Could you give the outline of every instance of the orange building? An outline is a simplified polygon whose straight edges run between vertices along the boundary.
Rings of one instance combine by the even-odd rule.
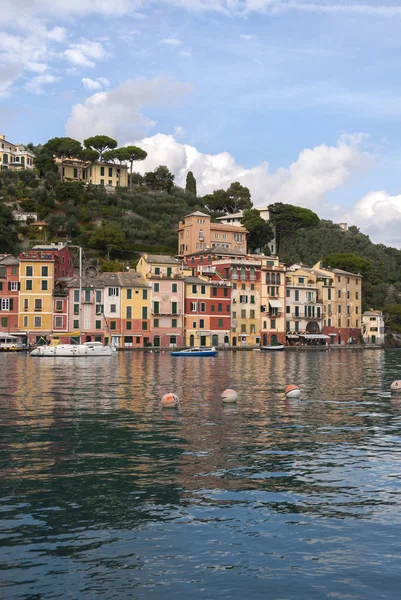
[[[247,249],[247,242],[246,238],[247,232],[246,228],[242,226],[217,223],[213,223],[210,216],[199,211],[196,211],[184,217],[184,221],[179,222],[178,230],[178,256],[184,257],[205,249],[216,247],[221,247],[232,250],[246,253]]]

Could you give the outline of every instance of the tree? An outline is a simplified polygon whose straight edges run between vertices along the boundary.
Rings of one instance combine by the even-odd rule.
[[[190,194],[195,197],[197,196],[197,187],[196,180],[191,170],[187,173],[186,182],[186,189],[185,187],[186,192]]]
[[[296,230],[303,228],[311,228],[319,225],[320,219],[314,212],[309,209],[304,208],[288,204],[276,203],[269,206],[269,213],[270,219],[276,230],[277,249],[281,249],[281,243],[284,237],[286,237],[288,243],[291,243],[291,238]]]
[[[138,147],[134,146],[125,146],[127,147],[120,148],[114,151],[115,155],[118,160],[128,162],[130,166],[130,188],[132,188],[133,183],[132,179],[133,167],[133,163],[138,161],[142,161],[146,159],[147,155],[146,151]]]
[[[33,151],[35,155],[34,165],[35,169],[38,173],[41,178],[48,172],[52,172],[57,173],[58,169],[55,163],[54,156],[53,152],[45,146],[39,145],[34,147]]]
[[[17,254],[19,249],[19,242],[17,232],[11,227],[0,223],[0,253],[4,253]]]
[[[161,165],[154,170],[155,171],[145,173],[144,179],[146,184],[148,188],[154,191],[165,191],[169,194],[174,186],[174,180],[175,176],[169,170],[166,165]]]
[[[99,157],[100,162],[102,162],[104,152],[110,150],[114,150],[117,146],[117,141],[110,137],[103,135],[97,135],[88,138],[84,140],[84,145],[86,149],[91,149],[97,152]]]
[[[125,233],[114,223],[105,223],[94,232],[89,239],[88,243],[90,247],[105,250],[111,253],[124,248],[125,240]]]
[[[232,214],[245,210],[248,210],[252,208],[251,194],[248,188],[243,186],[238,182],[233,182],[227,190],[220,189],[218,190],[214,190],[212,194],[209,194],[203,197],[203,201],[208,210],[213,213]]]
[[[323,260],[323,264],[328,267],[342,269],[354,273],[360,273],[364,275],[368,274],[372,270],[372,265],[370,261],[356,254],[349,252],[343,253],[339,252],[327,255]]]
[[[244,211],[242,219],[242,224],[248,231],[247,239],[249,252],[253,252],[258,249],[262,249],[266,244],[274,238],[274,231],[270,224],[260,216],[260,211],[256,209],[249,209]]]
[[[55,156],[60,159],[60,179],[64,178],[63,177],[63,163],[66,158],[79,158],[81,154],[82,150],[81,144],[77,140],[67,137],[56,137],[49,140],[44,146],[46,153],[51,153]]]

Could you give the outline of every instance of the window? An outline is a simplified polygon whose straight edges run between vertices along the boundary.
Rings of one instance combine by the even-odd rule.
[[[48,277],[48,266],[42,266],[41,269],[41,273],[42,277]]]
[[[178,314],[178,307],[177,302],[172,302],[172,314]]]
[[[255,304],[255,296],[251,295],[250,298],[250,302],[251,304]]]
[[[299,301],[299,290],[295,290],[295,301]]]
[[[10,299],[1,299],[0,302],[0,306],[1,310],[10,310]]]
[[[331,327],[331,320],[329,317],[328,322],[328,327]]]
[[[41,311],[42,309],[42,299],[35,299],[34,310],[37,311]]]
[[[101,330],[101,320],[96,320],[95,323],[95,329],[99,330],[100,328]]]
[[[338,298],[341,299],[341,290],[338,290]]]
[[[255,319],[255,310],[250,310],[250,317],[251,319]]]
[[[339,275],[338,277],[338,281],[340,284],[341,280],[341,278]]]
[[[145,307],[142,307],[142,319],[147,319],[148,317],[148,309],[145,305]]]
[[[206,312],[206,304],[205,302],[201,302],[200,305],[200,311],[202,312]]]
[[[223,308],[222,303],[218,303],[218,312],[222,312]]]
[[[111,313],[115,313],[117,312],[116,309],[116,304],[111,304],[110,307],[110,311]]]
[[[60,316],[56,316],[55,319],[55,327],[57,328],[61,328],[63,325],[63,318]]]
[[[197,286],[193,284],[192,287],[192,292],[193,294],[197,294]]]
[[[177,344],[177,340],[176,336],[170,336],[169,340],[170,344],[171,345],[175,345]]]
[[[295,332],[298,332],[299,330],[299,323],[297,320],[295,323]]]
[[[79,290],[74,290],[74,302],[78,302],[80,301],[79,294]]]
[[[153,321],[153,326],[156,328],[160,327],[159,326],[159,319],[157,318],[156,317]]]
[[[256,290],[255,289],[255,284],[251,284],[251,286],[250,286],[252,291]]]
[[[358,327],[358,325],[359,321],[357,319],[356,321],[356,327]]]
[[[214,287],[212,289],[212,296],[215,296],[213,297],[217,296],[217,289],[218,288]]]
[[[110,330],[114,330],[115,332],[116,328],[116,321],[110,321]]]
[[[317,310],[317,318],[320,318],[321,316],[321,309],[318,305]]]
[[[356,314],[360,313],[359,312],[359,307],[357,306],[356,305],[355,310]]]
[[[127,299],[130,299],[131,301],[132,297],[132,289],[127,289]]]
[[[196,312],[197,310],[197,303],[195,302],[191,302],[190,305],[190,311],[192,312]]]
[[[79,315],[79,304],[74,304],[74,310],[73,314],[75,315]]]
[[[290,306],[287,305],[286,308],[286,313],[289,314],[290,314]]]
[[[355,295],[355,299],[358,300],[358,292],[356,292]]]
[[[276,284],[279,285],[281,284],[281,278],[280,273],[276,273]]]
[[[26,280],[26,291],[31,291],[33,288],[33,284],[32,280]]]
[[[286,289],[286,297],[289,298],[290,296],[290,289]]]
[[[48,281],[46,280],[42,280],[41,283],[41,290],[43,291],[47,291],[48,289]]]
[[[302,277],[298,277],[298,283],[300,284],[304,284],[304,278]]]
[[[241,333],[246,333],[246,324],[241,324]]]
[[[201,285],[201,294],[206,294],[206,287],[205,285]]]
[[[101,167],[100,170],[100,176],[101,176],[103,177],[105,173],[105,171],[104,167]]]
[[[42,323],[42,318],[37,316],[35,316],[34,319],[34,327],[38,327],[37,328],[41,327]]]
[[[177,320],[178,319],[174,318],[172,320],[171,326],[172,328],[176,328],[177,326]]]
[[[156,275],[160,275],[160,269],[159,267],[155,267],[155,273]]]
[[[126,321],[126,329],[128,330],[132,330],[132,321]]]
[[[247,303],[248,301],[248,297],[245,295],[240,295],[240,303]]]
[[[108,172],[108,176],[111,177],[113,176],[113,171],[112,167],[109,167]]]
[[[237,288],[237,284],[235,283],[233,283],[233,286],[232,286],[235,291]]]
[[[177,293],[177,285],[178,284],[174,283],[172,285],[172,293]]]
[[[61,312],[63,309],[63,301],[61,300],[56,300],[56,310],[57,312]]]
[[[250,327],[250,333],[256,333],[256,331],[255,324],[251,324]]]
[[[223,320],[224,319],[220,318],[218,320],[218,327],[221,328],[223,327]]]
[[[32,277],[33,275],[33,267],[31,266],[26,266],[26,273],[25,273],[27,277]]]
[[[350,293],[351,292],[347,291],[347,298],[349,301],[350,297]]]
[[[160,314],[160,303],[158,301],[154,301],[153,306],[153,313],[156,314]]]
[[[79,169],[75,168],[73,170],[73,176],[74,178],[78,178],[78,170]]]
[[[104,186],[104,179],[100,179],[100,185],[103,186]]]
[[[28,299],[24,299],[24,310],[28,310],[29,306],[29,301]]]
[[[146,321],[145,321],[143,322],[142,323],[142,330],[146,330],[148,329],[148,325]]]
[[[328,288],[328,300],[331,300],[332,299],[331,294],[331,290],[332,292],[331,288]]]
[[[275,329],[276,327],[276,319],[271,319],[270,321],[270,325],[271,329]]]
[[[78,329],[79,327],[79,320],[73,320],[73,327],[74,329]]]
[[[23,327],[26,328],[28,327],[28,317],[26,316],[24,316],[23,321]]]
[[[342,309],[341,305],[338,305],[338,312],[340,315],[341,311],[341,307]]]
[[[119,295],[119,288],[115,287],[112,287],[108,288],[108,293],[109,297],[113,297],[111,296],[118,297]]]
[[[199,322],[199,328],[204,328],[204,319],[200,319]]]
[[[126,309],[126,319],[132,319],[132,308],[131,306],[127,306]]]
[[[241,319],[246,319],[246,311],[247,310],[243,309],[241,311]]]
[[[338,327],[341,327],[341,318],[338,318]]]

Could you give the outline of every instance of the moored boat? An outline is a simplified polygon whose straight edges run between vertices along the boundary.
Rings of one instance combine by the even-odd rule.
[[[280,351],[284,350],[285,346],[283,345],[278,345],[274,346],[262,346],[261,349],[263,351]]]
[[[87,357],[91,356],[96,357],[100,356],[102,357],[111,356],[113,352],[113,348],[109,346],[103,346],[101,342],[86,342],[83,344],[61,344],[59,340],[52,340],[52,344],[39,346],[30,353],[30,356],[39,357]]]
[[[190,356],[192,357],[196,356],[203,357],[213,357],[217,355],[218,351],[214,347],[210,348],[203,348],[193,347],[184,350],[178,351],[174,351],[170,352],[170,356],[182,356],[186,357]]]

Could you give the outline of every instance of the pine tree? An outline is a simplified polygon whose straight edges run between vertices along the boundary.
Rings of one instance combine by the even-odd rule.
[[[186,178],[186,192],[191,194],[192,196],[196,197],[197,195],[197,191],[196,180],[192,172],[193,171],[189,171]]]

